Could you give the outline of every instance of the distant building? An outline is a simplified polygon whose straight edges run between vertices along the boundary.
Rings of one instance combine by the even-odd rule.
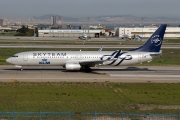
[[[153,34],[158,27],[154,26],[147,26],[143,27],[123,27],[117,28],[115,34],[116,32],[116,36],[121,37],[125,35],[132,36],[132,37],[137,36],[148,38],[149,37]],[[164,37],[167,38],[175,38],[180,37],[180,27],[167,27],[166,30]]]
[[[86,30],[78,29],[51,29],[47,30],[38,30],[39,37],[78,37],[84,35],[82,34],[86,34],[91,37],[99,37],[101,33],[105,33],[105,30],[101,29],[103,30],[90,30],[84,29]]]
[[[56,16],[51,16],[51,25],[54,26],[56,25]]]
[[[62,17],[60,15],[58,18],[57,25],[60,27],[62,27]]]
[[[0,19],[0,26],[4,25],[3,24],[3,19]]]

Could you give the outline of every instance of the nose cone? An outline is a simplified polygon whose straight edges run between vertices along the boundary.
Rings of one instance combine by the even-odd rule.
[[[9,59],[6,59],[6,62],[11,63],[11,58],[7,58]]]

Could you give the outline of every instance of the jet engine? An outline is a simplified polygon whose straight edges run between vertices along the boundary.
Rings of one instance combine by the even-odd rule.
[[[65,65],[65,69],[68,70],[80,70],[81,69],[81,65],[77,63],[66,63]]]

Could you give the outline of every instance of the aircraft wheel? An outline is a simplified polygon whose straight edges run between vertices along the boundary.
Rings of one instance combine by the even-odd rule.
[[[85,72],[91,72],[92,71],[91,68],[90,68],[86,66],[84,66],[84,68],[83,66],[81,70]]]
[[[92,71],[91,68],[87,67],[86,66],[84,71],[87,72],[91,72]]]

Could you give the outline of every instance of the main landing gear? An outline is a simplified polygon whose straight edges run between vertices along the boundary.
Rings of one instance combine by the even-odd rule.
[[[91,68],[87,66],[83,66],[81,69],[81,71],[87,72],[91,72],[93,70]]]

